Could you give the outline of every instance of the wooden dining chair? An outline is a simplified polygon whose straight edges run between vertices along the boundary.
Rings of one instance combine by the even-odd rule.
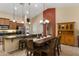
[[[39,50],[40,52],[39,48],[36,48],[33,41],[33,38],[29,39],[27,39],[26,43],[27,47],[26,50],[27,56],[40,56]]]
[[[33,40],[32,39],[28,39],[26,43],[27,46],[26,49],[27,56],[31,56],[33,53],[33,48],[34,50],[33,45]]]
[[[54,39],[56,43],[55,46],[56,44],[55,49],[55,50],[58,56],[60,55],[61,47],[61,45],[59,37],[55,37]]]
[[[60,52],[62,51],[61,48],[61,36],[59,36],[58,39],[58,45]]]
[[[50,40],[45,43],[45,44],[41,49],[41,55],[44,56],[52,56],[52,46],[51,48],[52,43],[51,38]],[[49,38],[48,37],[48,39],[49,39]]]
[[[22,40],[19,40],[19,50],[22,50],[26,48],[26,44],[24,39],[20,39]]]

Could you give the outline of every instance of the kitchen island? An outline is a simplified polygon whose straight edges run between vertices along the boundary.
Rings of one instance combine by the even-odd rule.
[[[3,50],[6,52],[11,52],[17,50],[18,50],[19,44],[19,40],[23,40],[22,35],[14,35],[10,36],[4,36],[3,39]]]
[[[36,38],[38,36],[36,35],[27,35],[29,36],[23,35],[10,35],[8,36],[9,35],[1,37],[3,38],[3,50],[6,52],[11,52],[19,49],[19,40],[24,40],[28,38]]]

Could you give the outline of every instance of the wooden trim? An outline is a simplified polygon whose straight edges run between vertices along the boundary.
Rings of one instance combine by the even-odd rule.
[[[60,22],[56,24],[63,24],[72,23],[76,23],[74,22]]]

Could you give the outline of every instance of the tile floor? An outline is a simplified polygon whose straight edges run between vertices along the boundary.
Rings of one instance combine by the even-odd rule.
[[[63,44],[61,49],[62,49],[61,55],[64,56],[79,56],[79,48],[77,47],[75,47],[64,45]]]
[[[79,48],[78,47],[74,47],[65,45],[61,45],[62,53],[61,51],[61,56],[79,56]],[[17,51],[12,53],[8,53],[0,50],[0,56],[26,56],[25,50]]]

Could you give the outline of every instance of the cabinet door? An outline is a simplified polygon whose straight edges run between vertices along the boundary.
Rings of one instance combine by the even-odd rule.
[[[67,31],[69,27],[67,23],[66,25],[66,29]]]
[[[19,27],[23,27],[25,25],[21,23],[17,23],[18,28]]]
[[[4,21],[4,25],[9,25],[9,19],[5,19]]]
[[[10,21],[9,29],[16,29],[16,22],[14,22]]]
[[[58,25],[58,29],[60,30],[61,29],[61,25]]]
[[[9,25],[9,19],[4,18],[0,18],[0,25]]]
[[[63,24],[61,24],[61,29],[64,30],[65,29],[65,25]]]
[[[62,35],[65,33],[62,33],[61,36],[61,43],[64,44],[65,44],[65,35]]]
[[[66,31],[66,28],[67,24],[61,24],[62,31]]]
[[[74,45],[75,41],[74,36],[72,32],[66,32],[65,35],[65,43],[68,45]]]
[[[70,25],[70,30],[74,30],[74,24],[72,22]]]
[[[0,19],[0,25],[4,25],[4,19]]]
[[[61,42],[62,44],[71,45],[73,46],[75,43],[75,41],[73,33],[66,32],[63,32],[62,36],[61,34]]]
[[[67,38],[66,42],[67,41],[66,43],[69,45],[74,45],[75,44],[75,40],[73,35],[68,35]]]

